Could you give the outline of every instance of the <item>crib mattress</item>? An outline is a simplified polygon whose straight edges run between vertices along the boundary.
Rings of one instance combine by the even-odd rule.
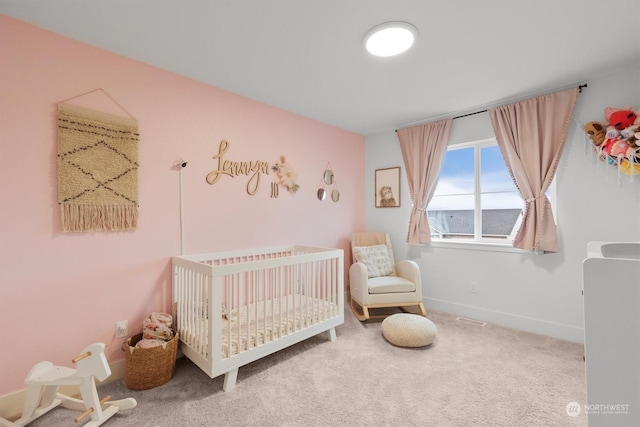
[[[229,357],[274,340],[332,317],[338,315],[338,305],[333,302],[297,294],[269,300],[265,303],[245,305],[238,309],[231,310],[222,321],[221,329],[222,345],[221,349],[223,358]]]

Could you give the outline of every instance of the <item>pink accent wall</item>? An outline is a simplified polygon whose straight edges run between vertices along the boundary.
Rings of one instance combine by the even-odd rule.
[[[0,15],[0,241],[0,324],[4,333],[0,348],[0,396],[24,388],[24,379],[32,365],[44,359],[66,367],[83,347],[94,342],[105,342],[110,363],[125,358],[114,332],[116,320],[129,319],[131,335],[141,330],[142,321],[150,312],[171,310],[170,257],[180,253],[179,200],[179,173],[173,164],[181,157],[189,162],[184,174],[185,246],[188,253],[291,244],[344,248],[347,266],[350,233],[365,228],[364,136],[341,130],[63,37]],[[118,115],[130,114],[138,120],[140,134],[139,157],[139,225],[133,232],[61,233],[57,200],[56,103],[101,87],[119,103],[120,107],[99,91],[70,102]],[[246,190],[248,177],[223,177],[213,186],[204,177],[218,166],[213,158],[223,138],[230,142],[228,161],[264,160],[273,163],[283,154],[296,171],[301,189],[294,196],[282,190],[278,198],[270,198],[273,175],[263,176],[259,192],[251,197]],[[326,163],[331,162],[341,195],[340,202],[318,201],[315,195]]]

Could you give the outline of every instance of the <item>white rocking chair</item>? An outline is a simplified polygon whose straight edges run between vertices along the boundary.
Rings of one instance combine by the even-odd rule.
[[[358,320],[362,321],[387,317],[389,313],[372,315],[369,310],[392,307],[396,307],[403,311],[410,312],[407,308],[411,308],[415,312],[423,317],[427,313],[422,301],[422,284],[420,270],[417,264],[411,260],[395,261],[389,233],[383,232],[360,232],[352,234],[351,245],[354,262],[351,266],[349,271],[350,283],[351,307],[354,314]],[[377,247],[384,247],[389,271],[382,275],[372,275],[366,263],[357,261],[356,251],[366,252],[367,247]]]

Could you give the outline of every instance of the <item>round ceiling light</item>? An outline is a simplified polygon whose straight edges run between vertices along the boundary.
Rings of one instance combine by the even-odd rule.
[[[379,25],[368,31],[364,39],[364,44],[368,52],[376,56],[385,57],[394,56],[404,52],[410,48],[414,42],[417,35],[417,29],[412,25],[405,22],[388,22]]]

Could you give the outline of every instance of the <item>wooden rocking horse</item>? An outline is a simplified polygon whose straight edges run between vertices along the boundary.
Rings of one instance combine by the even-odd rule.
[[[44,361],[37,364],[30,370],[25,381],[28,388],[21,418],[12,423],[0,417],[0,425],[9,426],[24,426],[45,414],[59,405],[66,408],[83,412],[74,419],[76,423],[88,416],[92,419],[83,426],[90,427],[100,426],[120,410],[133,408],[138,404],[134,398],[128,398],[111,402],[109,396],[99,400],[95,380],[104,381],[112,374],[104,354],[105,344],[101,343],[95,343],[84,348],[81,354],[71,361],[77,365],[77,369],[55,366],[50,361]],[[81,400],[58,392],[59,386],[74,386],[78,386],[81,396]]]

